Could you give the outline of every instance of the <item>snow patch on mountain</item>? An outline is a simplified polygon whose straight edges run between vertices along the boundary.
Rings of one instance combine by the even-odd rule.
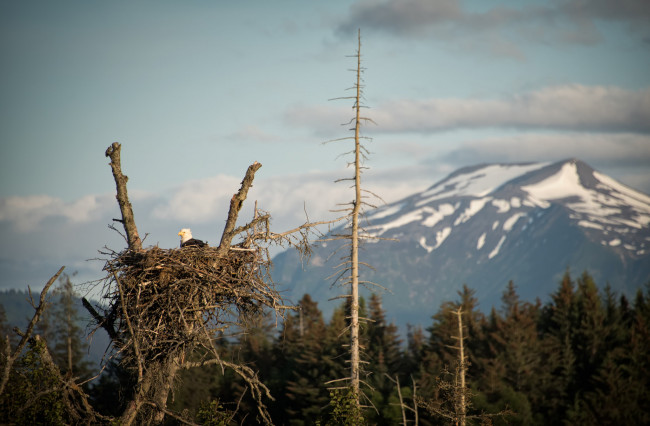
[[[503,230],[507,232],[509,232],[520,218],[526,216],[526,214],[522,212],[518,212],[513,215],[504,222],[503,226]]]
[[[419,240],[419,244],[429,253],[434,250],[434,247],[432,246],[428,246],[426,242],[426,237],[422,236],[421,236]]]
[[[598,172],[599,171],[594,171],[593,176],[601,182],[602,186],[598,185],[607,189],[610,188],[626,196],[623,200],[628,204],[638,208],[645,209],[650,205],[650,196],[647,195],[634,190],[616,181],[608,176]]]
[[[466,222],[470,228],[477,226],[476,217],[489,218],[491,225],[476,241],[476,250],[480,250],[493,241],[499,241],[489,254],[490,260],[498,254],[505,240],[504,232],[512,234],[527,229],[531,223],[553,205],[565,208],[571,221],[586,231],[592,240],[605,246],[625,248],[641,255],[648,245],[642,238],[650,223],[650,197],[625,186],[608,177],[597,172],[578,160],[570,160],[550,165],[546,163],[505,165],[501,164],[479,166],[458,171],[425,191],[383,208],[368,216],[371,225],[367,227],[368,237],[377,237],[387,233],[399,239],[411,232],[401,228],[408,225],[410,230],[422,226],[421,231],[412,238],[424,249],[430,253],[440,247],[452,234],[462,234]],[[514,231],[521,218],[527,218],[527,222]]]
[[[458,217],[454,223],[454,227],[462,223],[466,222],[473,216],[485,207],[486,203],[492,200],[492,196],[478,199],[472,200],[471,199],[469,207],[464,210]]]
[[[443,198],[463,196],[483,197],[490,193],[505,183],[517,177],[546,166],[549,163],[533,163],[535,164],[517,165],[505,165],[499,164],[486,166],[478,169],[470,173],[464,173],[445,180],[434,186],[420,195],[421,199],[416,204],[418,207]]]
[[[489,259],[491,259],[495,257],[499,252],[502,246],[506,239],[506,237],[504,234],[499,241],[496,246],[488,256]]]
[[[482,233],[477,242],[477,250],[479,250],[484,246],[486,237],[486,232]]]
[[[521,188],[535,198],[541,200],[556,200],[576,196],[584,199],[589,198],[589,191],[581,185],[576,163],[565,163],[557,173],[535,184],[527,186]]]
[[[596,187],[607,192],[604,192],[588,188],[583,185],[575,162],[566,162],[557,173],[537,183],[522,187],[530,196],[531,200],[549,201],[567,199],[566,205],[578,215],[571,215],[575,219],[581,219],[578,224],[585,227],[595,228],[599,225],[608,225],[630,227],[641,229],[650,225],[650,197],[628,188],[606,176],[594,171],[593,176],[600,182]],[[632,207],[633,218],[624,217],[622,209]]]
[[[422,214],[425,209],[419,209],[417,210],[411,211],[389,222],[379,226],[372,226],[367,229],[370,231],[376,231],[375,237],[381,235],[387,231],[394,228],[398,228],[410,223],[416,221],[422,220]]]
[[[501,199],[494,199],[491,204],[497,208],[498,209],[497,213],[505,213],[509,211],[511,207],[511,203],[507,200]]]
[[[433,227],[447,216],[451,215],[455,212],[455,208],[451,204],[445,203],[438,206],[438,210],[431,208],[425,208],[431,215],[423,221],[421,225],[428,227]]]
[[[586,228],[591,228],[600,230],[604,230],[604,229],[603,225],[590,222],[586,220],[580,220],[578,223],[578,225]]]
[[[438,208],[427,206],[408,212],[386,223],[368,227],[368,231],[373,231],[374,235],[378,236],[391,229],[398,228],[413,222],[420,221],[423,226],[430,227],[434,227],[437,223],[441,221],[446,217],[452,215],[456,209],[453,205],[446,203],[438,206]],[[387,215],[384,209],[369,217],[370,221],[387,217],[393,215],[403,207],[396,209],[392,207],[385,209],[390,211]]]
[[[431,246],[427,245],[426,241],[426,237],[421,236],[419,240],[420,245],[429,253],[441,246],[441,245],[445,240],[451,233],[452,229],[451,227],[446,227],[440,231],[436,232],[436,241],[435,245]]]

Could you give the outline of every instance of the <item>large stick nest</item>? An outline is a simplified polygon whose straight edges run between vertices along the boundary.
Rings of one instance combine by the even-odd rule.
[[[241,315],[255,315],[267,307],[277,310],[284,308],[281,298],[275,289],[269,275],[270,261],[266,252],[261,248],[251,249],[232,247],[225,256],[219,256],[217,247],[188,247],[177,249],[164,249],[153,247],[145,250],[134,251],[128,249],[120,253],[110,252],[111,258],[106,263],[108,287],[104,297],[109,303],[108,313],[119,319],[114,325],[116,333],[122,338],[116,344],[119,351],[128,356],[137,355],[149,360],[164,357],[178,349],[185,350],[200,344],[210,350],[216,332],[223,331],[236,322],[241,322]]]

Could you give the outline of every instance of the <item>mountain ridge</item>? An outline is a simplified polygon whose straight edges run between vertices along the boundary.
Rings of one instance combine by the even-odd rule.
[[[474,289],[481,304],[498,306],[501,294],[508,282],[512,279],[524,299],[547,298],[567,269],[575,276],[587,269],[601,286],[608,284],[617,292],[628,295],[650,279],[650,230],[650,197],[595,170],[580,160],[573,158],[552,163],[504,163],[475,165],[456,170],[424,191],[412,194],[368,213],[365,231],[369,237],[395,239],[399,242],[371,239],[366,244],[360,258],[378,269],[363,272],[362,279],[379,283],[394,293],[385,296],[385,306],[399,316],[423,315],[426,305],[431,312],[442,302],[455,299],[456,292],[465,284]],[[285,251],[275,257],[274,281],[290,287],[290,298],[296,301],[306,291],[323,303],[336,294],[322,281],[334,272],[332,268],[339,260],[328,259],[328,254],[339,247],[335,241],[316,245],[310,264],[301,271],[295,255]]]

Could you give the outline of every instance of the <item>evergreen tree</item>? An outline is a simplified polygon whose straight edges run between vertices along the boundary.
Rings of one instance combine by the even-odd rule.
[[[110,416],[118,416],[123,412],[137,382],[137,378],[133,369],[129,369],[122,363],[120,358],[113,358],[108,361],[104,370],[100,377],[93,382],[89,390],[89,394],[94,408],[103,415]]]
[[[0,395],[0,424],[10,424],[31,425],[35,424],[60,425],[69,424],[71,419],[67,418],[61,389],[57,388],[58,382],[55,374],[43,362],[40,354],[45,350],[45,343],[41,340],[30,340],[26,351],[13,366],[5,392]]]
[[[16,340],[16,335],[11,329],[8,323],[4,306],[0,303],[0,360],[2,360],[4,355],[5,355],[7,342],[11,348]]]
[[[485,362],[486,368],[480,383],[484,393],[477,398],[476,407],[489,412],[496,412],[512,408],[517,414],[507,418],[508,423],[526,425],[538,423],[543,424],[540,419],[534,421],[532,417],[532,407],[540,403],[546,393],[543,366],[544,361],[540,355],[541,347],[537,331],[539,316],[539,304],[535,305],[520,301],[514,282],[510,281],[502,297],[503,304],[501,315],[494,310],[491,314],[488,328],[490,353]],[[500,419],[495,421],[497,424],[507,419]]]
[[[86,357],[88,346],[81,323],[82,319],[77,308],[78,296],[75,291],[69,275],[63,273],[59,279],[59,285],[53,293],[53,299],[49,312],[51,324],[53,341],[47,341],[54,361],[59,367],[62,373],[83,379],[89,378],[91,374],[90,364]]]
[[[550,423],[556,424],[562,422],[575,394],[576,356],[573,345],[575,331],[579,322],[576,298],[574,290],[574,283],[567,269],[556,292],[551,295],[551,303],[544,307],[541,322],[541,329],[544,336],[542,344],[543,350],[540,354],[545,361],[546,369],[554,386],[550,390],[545,399],[538,409],[543,413],[543,417]]]
[[[232,352],[232,360],[238,363],[244,363],[257,372],[260,379],[265,384],[270,381],[275,361],[273,355],[272,345],[275,338],[275,323],[269,313],[261,313],[247,319],[244,324],[245,328],[239,336],[237,344]],[[224,402],[239,401],[240,412],[236,418],[242,421],[247,414],[256,412],[256,402],[243,379],[233,376],[231,387],[231,394],[219,400]]]
[[[425,347],[427,339],[421,326],[417,325],[407,324],[407,342],[402,359],[405,374],[417,375],[418,367],[422,362]]]
[[[598,368],[607,349],[604,345],[607,334],[605,328],[605,313],[601,302],[598,288],[590,275],[585,271],[578,280],[578,289],[576,296],[577,313],[579,320],[574,335],[576,359],[576,378],[579,383],[586,384]]]
[[[430,335],[427,350],[437,353],[444,366],[455,365],[457,353],[452,347],[455,343],[452,337],[457,334],[457,322],[455,311],[461,306],[463,313],[463,323],[467,331],[466,355],[468,356],[470,368],[476,370],[480,364],[480,354],[487,353],[486,343],[483,332],[486,321],[485,317],[478,309],[478,301],[474,296],[475,291],[464,285],[462,290],[458,292],[460,300],[456,302],[445,302],[434,317],[434,325],[428,329]]]
[[[618,311],[612,305],[613,295],[607,290],[605,300],[607,314],[605,320],[607,333],[603,337],[606,345],[599,351],[604,358],[593,376],[591,389],[586,390],[569,413],[569,419],[577,424],[650,424],[650,408],[647,403],[650,398],[650,330],[649,326],[650,310],[647,299],[639,290],[635,303],[633,317],[629,315],[626,299],[622,298]]]
[[[373,292],[369,304],[370,320],[367,326],[367,347],[365,353],[367,355],[369,364],[366,368],[369,373],[367,380],[371,388],[367,393],[372,403],[378,411],[370,410],[366,413],[368,420],[375,424],[395,425],[401,418],[401,409],[396,405],[399,401],[396,387],[391,378],[402,373],[402,359],[399,338],[396,325],[386,323],[386,314],[381,305],[381,297]]]
[[[285,319],[284,327],[277,344],[280,350],[278,357],[285,382],[283,395],[277,397],[283,399],[284,404],[279,403],[280,408],[285,411],[284,418],[273,418],[277,422],[297,425],[304,424],[314,424],[321,416],[321,410],[328,404],[329,394],[324,383],[334,378],[331,361],[327,352],[326,326],[316,302],[313,302],[309,295],[305,295],[299,303],[299,311]]]

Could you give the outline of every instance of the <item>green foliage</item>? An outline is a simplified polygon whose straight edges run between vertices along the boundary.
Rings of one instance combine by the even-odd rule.
[[[30,340],[27,351],[14,365],[5,391],[0,397],[0,423],[61,425],[67,424],[62,396],[59,390],[53,390],[59,384],[56,376],[42,361],[40,355],[44,348],[44,343],[40,341]]]
[[[80,325],[81,320],[79,312],[75,304],[79,299],[69,275],[63,273],[59,279],[59,284],[53,293],[53,300],[48,308],[52,323],[51,336],[46,340],[54,361],[64,374],[68,374],[74,377],[78,377],[83,380],[91,376],[90,364],[85,357],[88,349],[84,331]]]
[[[278,350],[275,352],[280,369],[285,372],[282,391],[277,394],[279,411],[278,422],[285,421],[295,424],[313,424],[322,414],[322,408],[329,403],[329,394],[323,383],[343,376],[344,369],[341,346],[336,334],[326,326],[320,311],[309,295],[305,295],[299,303],[300,311],[288,317],[277,341]]]
[[[209,402],[202,402],[197,414],[197,420],[201,425],[208,426],[228,426],[233,416],[233,413],[225,409],[219,402],[219,400],[213,400]]]
[[[136,373],[134,369],[129,369],[120,362],[120,358],[114,358],[108,362],[102,375],[94,381],[88,392],[94,408],[102,415],[117,417],[122,414],[128,401],[133,396],[133,391],[137,382]]]
[[[331,414],[329,419],[325,424],[328,426],[360,426],[366,424],[362,411],[357,401],[357,397],[352,388],[348,388],[344,389],[338,389],[330,391],[330,398]]]
[[[364,424],[391,425],[403,422],[396,385],[385,376],[399,377],[404,403],[413,407],[412,377],[417,384],[417,400],[437,400],[445,408],[453,408],[453,395],[441,387],[440,377],[453,384],[454,374],[446,371],[456,365],[456,346],[457,319],[449,312],[462,305],[466,342],[465,349],[468,357],[467,384],[471,401],[467,424],[523,425],[572,424],[650,424],[650,300],[650,286],[639,292],[631,302],[606,290],[601,292],[587,273],[574,280],[567,272],[546,305],[519,300],[514,282],[508,285],[503,295],[503,305],[486,316],[479,311],[472,291],[465,287],[456,301],[442,303],[426,333],[416,325],[409,329],[406,345],[402,345],[393,325],[387,323],[379,297],[370,297],[365,315],[373,320],[364,326],[361,335],[366,354],[363,380],[372,386],[362,389],[374,408],[358,408],[348,390],[329,393],[326,382],[347,376],[346,349],[341,345],[349,340],[342,331],[348,311],[344,303],[337,309],[327,324],[316,304],[307,294],[300,302],[301,311],[289,314],[278,333],[266,324],[243,339],[224,346],[223,357],[245,361],[259,370],[261,380],[268,385],[275,400],[268,403],[274,424],[298,425],[315,424]],[[206,422],[224,420],[219,415],[234,409],[244,389],[235,376],[213,365],[183,372],[183,388],[176,392],[172,409],[179,411],[186,408]],[[255,412],[244,397],[232,423],[254,423]],[[437,414],[429,414],[419,405],[419,425],[426,426],[450,420]],[[407,420],[412,421],[415,415],[407,410]],[[213,405],[197,405],[203,399]]]

